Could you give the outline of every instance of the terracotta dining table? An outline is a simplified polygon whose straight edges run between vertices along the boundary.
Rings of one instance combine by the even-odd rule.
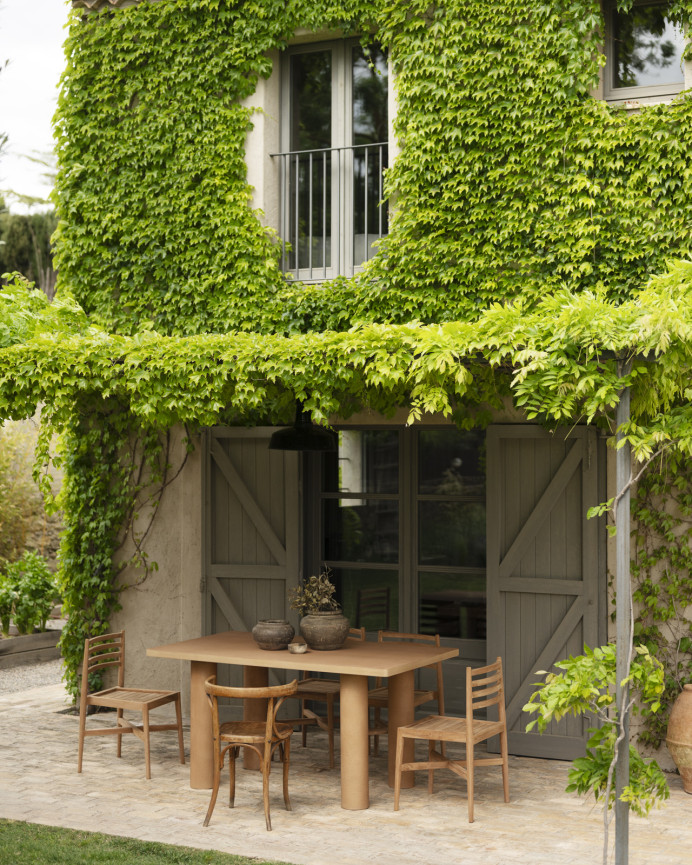
[[[458,656],[458,649],[425,645],[411,642],[374,642],[349,639],[342,649],[331,651],[309,651],[304,654],[292,654],[286,650],[270,651],[260,649],[249,632],[230,631],[147,649],[148,657],[190,660],[190,786],[197,789],[211,788],[213,775],[213,750],[211,717],[204,689],[206,679],[217,674],[218,664],[243,667],[245,687],[267,686],[269,669],[283,669],[297,672],[306,668],[317,673],[338,674],[340,678],[341,805],[344,809],[359,810],[369,808],[368,677],[387,677],[389,690],[388,731],[390,746],[388,750],[388,778],[390,787],[394,787],[396,729],[414,720],[414,673],[417,669]],[[258,709],[254,700],[245,702],[244,717],[252,720]],[[413,772],[407,772],[402,778],[402,787],[413,786]],[[405,751],[404,760],[411,760],[413,755]],[[410,752],[414,744],[411,739],[406,743]]]

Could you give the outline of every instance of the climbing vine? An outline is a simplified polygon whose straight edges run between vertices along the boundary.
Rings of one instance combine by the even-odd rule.
[[[663,665],[665,675],[663,692],[660,698],[663,709],[662,713],[646,716],[639,740],[657,749],[665,739],[669,711],[684,684],[692,682],[692,578],[692,473],[689,462],[674,452],[654,462],[638,485],[632,508],[635,528],[635,558],[631,568],[635,614],[635,640],[649,649]]]
[[[684,454],[692,453],[692,416],[689,409],[692,192],[692,102],[682,98],[632,114],[591,97],[602,66],[603,21],[597,0],[506,0],[424,0],[160,0],[95,12],[73,11],[56,122],[59,296],[52,307],[21,284],[10,285],[0,297],[0,416],[26,417],[43,405],[45,459],[51,437],[59,433],[65,524],[60,571],[71,619],[62,641],[72,693],[83,637],[104,631],[119,602],[120,547],[127,533],[141,565],[141,547],[131,535],[174,474],[164,447],[171,426],[288,422],[298,396],[319,422],[366,407],[388,414],[406,404],[413,419],[438,410],[460,423],[479,423],[510,394],[529,416],[551,426],[587,419],[612,431],[619,388],[614,355],[639,355],[632,372],[633,418],[626,431],[637,456],[648,458],[664,441]],[[279,241],[252,206],[244,159],[245,140],[257,113],[247,102],[297,28],[371,35],[387,49],[396,75],[398,158],[386,178],[386,193],[396,201],[387,238],[361,274],[323,287],[296,284],[279,271]],[[678,21],[688,24],[692,2],[673,3]]]

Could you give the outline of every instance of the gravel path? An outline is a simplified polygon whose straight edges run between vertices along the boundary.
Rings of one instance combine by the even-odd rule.
[[[27,664],[7,669],[0,669],[0,693],[9,693],[27,690],[45,685],[58,684],[62,681],[62,662],[59,658],[51,661],[47,661],[37,664]]]

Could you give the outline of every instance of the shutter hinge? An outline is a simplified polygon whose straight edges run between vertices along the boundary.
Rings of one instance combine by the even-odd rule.
[[[206,576],[202,574],[201,580],[200,578],[199,589],[200,593],[204,594],[206,592],[207,584]]]

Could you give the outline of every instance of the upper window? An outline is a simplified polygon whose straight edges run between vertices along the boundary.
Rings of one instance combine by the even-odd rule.
[[[683,54],[685,46],[684,32],[668,17],[670,4],[659,2],[642,2],[634,4],[629,12],[618,11],[614,3],[607,5],[606,13],[607,62],[605,72],[605,98],[609,100],[627,100],[678,94],[684,86]]]
[[[307,280],[327,279],[340,274],[350,275],[374,254],[375,243],[387,232],[387,208],[383,201],[383,175],[388,159],[388,79],[386,54],[375,44],[365,51],[358,42],[344,41],[291,48],[284,55],[282,71],[282,153],[275,155],[280,161],[281,204],[281,235],[285,245],[283,267],[297,278]]]

